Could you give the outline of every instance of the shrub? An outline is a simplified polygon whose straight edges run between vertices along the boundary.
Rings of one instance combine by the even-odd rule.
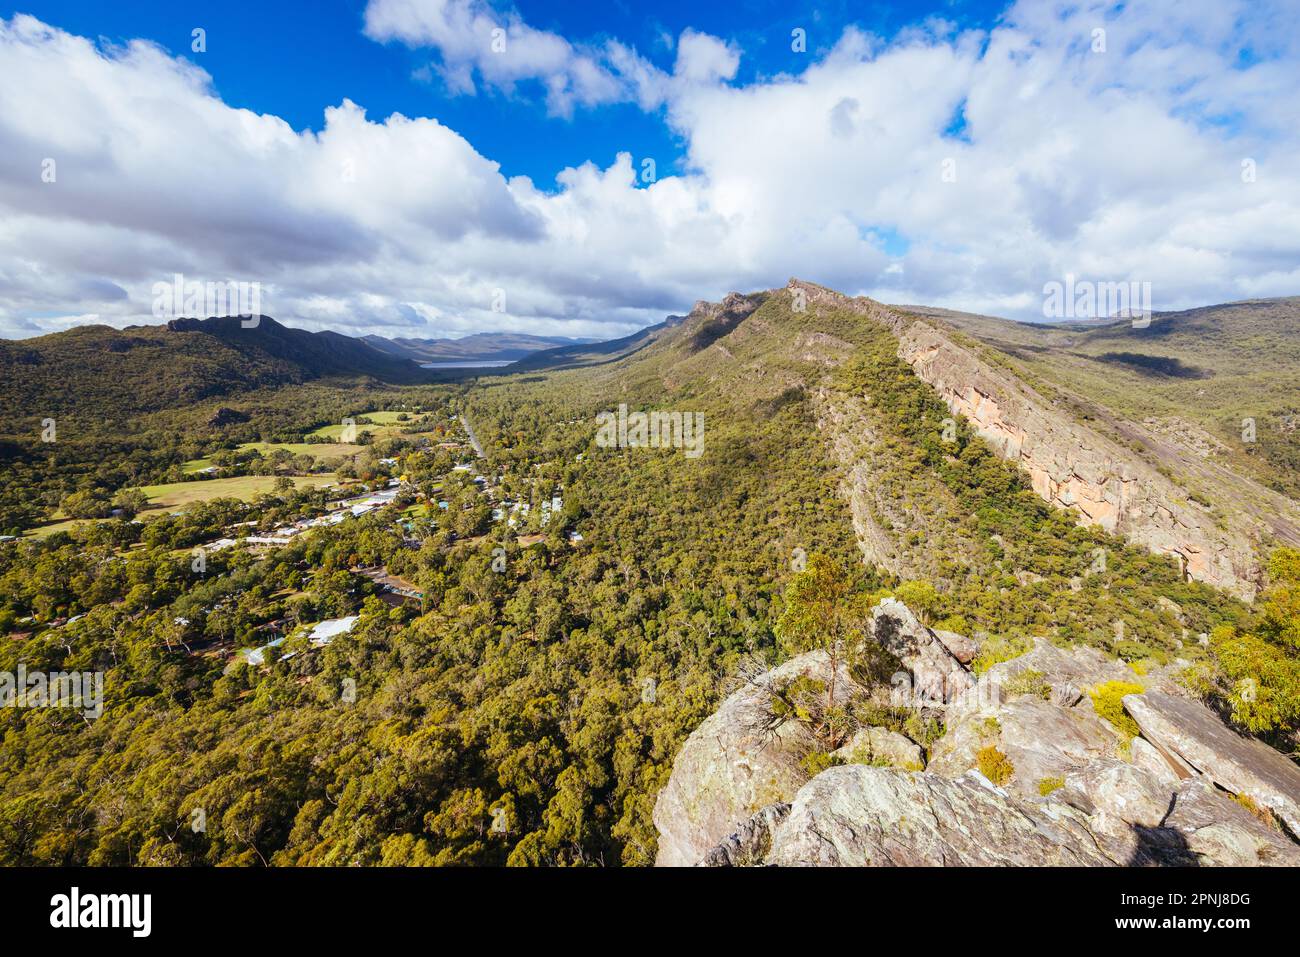
[[[894,591],[895,597],[915,613],[922,622],[928,624],[932,613],[938,603],[938,595],[934,586],[930,582],[922,580],[914,580],[901,583]]]
[[[1010,781],[1014,773],[1014,767],[1006,755],[994,745],[988,745],[977,752],[976,756],[978,769],[994,785],[1000,786]]]
[[[825,693],[826,683],[802,674],[783,686],[775,689],[771,701],[772,713],[781,719],[796,719],[806,723],[813,721],[816,699]]]
[[[1038,781],[1038,788],[1040,795],[1046,796],[1063,787],[1065,782],[1063,777],[1044,777]]]
[[[1271,642],[1252,634],[1239,632],[1231,626],[1222,626],[1211,631],[1211,645],[1226,691],[1225,697],[1231,707],[1233,721],[1250,731],[1258,733],[1291,728],[1300,723],[1300,662],[1291,648]]]
[[[1089,692],[1096,713],[1107,721],[1129,740],[1141,733],[1136,721],[1124,709],[1122,700],[1126,695],[1142,693],[1145,689],[1139,684],[1120,681],[1111,681],[1097,686]]]
[[[1028,639],[1002,636],[992,636],[982,641],[979,652],[971,664],[972,670],[977,676],[985,673],[996,664],[1019,657],[1029,651],[1032,646]]]
[[[953,632],[964,636],[971,635],[972,627],[968,619],[962,615],[951,615],[935,623],[934,628],[937,630],[943,630]]]
[[[1012,677],[1003,688],[1010,697],[1028,695],[1046,700],[1050,698],[1051,688],[1042,672],[1035,669],[1024,669]]]
[[[1243,807],[1268,827],[1278,829],[1279,825],[1270,810],[1261,806],[1247,793],[1233,794],[1233,800]]]
[[[903,733],[912,740],[928,751],[937,740],[942,737],[946,730],[942,722],[932,717],[925,717],[919,714],[913,714],[904,722]]]
[[[801,762],[802,767],[806,770],[810,777],[814,777],[826,769],[841,764],[840,760],[830,753],[821,751],[813,751],[806,755]]]

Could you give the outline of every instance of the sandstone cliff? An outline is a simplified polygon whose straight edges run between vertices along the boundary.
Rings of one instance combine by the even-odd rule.
[[[863,297],[851,298],[809,283],[791,279],[788,292],[809,307],[849,310],[887,325],[899,340],[899,356],[987,441],[1027,472],[1036,493],[1048,502],[1075,513],[1081,523],[1099,526],[1157,552],[1178,558],[1187,577],[1224,588],[1249,601],[1261,582],[1260,552],[1275,540],[1300,544],[1300,509],[1291,501],[1223,468],[1210,475],[1204,462],[1183,462],[1175,449],[1129,422],[1116,429],[1127,440],[1161,452],[1162,457],[1198,471],[1218,490],[1213,509],[1198,502],[1165,471],[1127,445],[1082,421],[1064,404],[1045,397],[1003,365],[993,362],[990,351],[943,326],[941,322],[893,309]],[[907,557],[881,535],[861,497],[852,497],[856,530],[870,559],[903,575],[909,572]],[[850,471],[850,483],[868,486],[853,469],[867,452],[852,440],[836,438],[836,450]],[[843,420],[847,410],[831,409],[828,416]]]

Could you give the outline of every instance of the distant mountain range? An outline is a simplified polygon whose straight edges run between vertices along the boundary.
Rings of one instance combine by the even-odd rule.
[[[506,332],[476,333],[459,339],[440,339],[388,338],[372,335],[361,337],[362,341],[390,356],[421,362],[450,362],[478,360],[496,362],[518,360],[537,352],[557,347],[568,347],[592,343],[593,339],[535,335]]]
[[[386,339],[378,336],[353,337],[329,331],[315,332],[289,327],[263,315],[253,326],[236,317],[180,318],[163,325],[133,326],[121,330],[96,324],[23,340],[0,340],[0,414],[9,422],[34,415],[129,415],[166,409],[250,390],[331,378],[372,379],[394,385],[437,380],[438,374],[420,366],[425,362],[510,361],[550,348],[579,348],[586,340],[507,333],[481,333],[457,340]]]
[[[669,316],[662,322],[642,329],[628,336],[608,341],[574,340],[575,344],[558,346],[535,352],[512,365],[510,371],[554,370],[609,361],[626,356],[655,341],[665,332],[680,325],[685,320],[684,316]]]

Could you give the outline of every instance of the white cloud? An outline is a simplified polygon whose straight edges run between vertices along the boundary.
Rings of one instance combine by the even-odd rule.
[[[822,59],[792,54],[789,72],[737,85],[738,47],[689,30],[679,38],[670,74],[614,40],[595,51],[498,15],[484,3],[371,0],[368,34],[437,50],[443,75],[462,88],[541,82],[553,111],[628,99],[664,113],[687,147],[686,171],[638,189],[631,157],[559,171],[556,191],[542,191],[525,177],[508,179],[459,135],[431,118],[370,118],[351,101],[328,107],[321,132],[297,132],[278,117],[233,108],[220,101],[206,73],[146,42],[108,49],[19,15],[0,25],[0,333],[24,335],[91,313],[104,322],[150,321],[151,285],[172,275],[263,282],[264,311],[304,327],[426,336],[494,329],[613,337],[704,297],[779,284],[793,274],[880,298],[1031,317],[1039,313],[1042,284],[1065,275],[1153,281],[1156,308],[1300,292],[1300,201],[1297,12],[1289,5],[1199,0],[1169,6],[1039,2],[1016,4],[991,33],[961,32],[935,20],[888,42],[849,29]],[[498,62],[482,43],[485,28],[500,21],[516,57]],[[1106,53],[1091,52],[1092,30],[1106,29]],[[966,122],[960,137],[944,133],[960,110]],[[1241,181],[1245,158],[1256,163],[1256,182]],[[56,161],[56,182],[41,181],[46,159]],[[506,292],[506,313],[491,311],[497,289]],[[948,159],[957,181],[942,178]]]
[[[398,41],[410,47],[435,49],[442,60],[437,69],[452,92],[474,93],[477,80],[510,92],[521,81],[535,80],[544,84],[550,109],[561,116],[570,114],[575,104],[588,107],[631,98],[629,82],[600,61],[606,57],[602,51],[577,49],[560,35],[532,28],[516,14],[499,12],[485,0],[371,0],[365,11],[365,35],[380,41]]]

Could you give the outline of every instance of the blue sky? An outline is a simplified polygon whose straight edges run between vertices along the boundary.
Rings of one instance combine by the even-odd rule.
[[[371,40],[363,34],[364,1],[346,0],[277,3],[264,0],[207,0],[175,3],[150,0],[33,0],[20,6],[0,5],[7,15],[23,11],[71,32],[116,43],[144,37],[198,64],[213,76],[216,89],[227,104],[281,116],[298,130],[322,128],[324,107],[350,98],[377,118],[393,113],[435,117],[464,136],[478,151],[500,163],[506,175],[523,174],[550,188],[558,170],[592,160],[605,165],[620,151],[655,157],[663,172],[676,168],[684,159],[683,141],[665,126],[660,112],[649,114],[630,104],[616,104],[599,111],[578,111],[571,117],[551,116],[537,106],[544,98],[534,83],[525,85],[512,97],[489,90],[473,96],[450,94],[442,82],[413,78],[431,59],[429,52]],[[789,51],[789,32],[799,26],[808,31],[808,48],[813,55],[834,45],[849,24],[888,38],[904,27],[937,15],[965,27],[990,26],[1007,4],[988,0],[886,3],[749,0],[735,5],[661,0],[651,4],[625,2],[585,3],[526,0],[513,5],[531,26],[583,41],[613,37],[632,44],[663,69],[670,69],[675,55],[671,43],[687,27],[733,40],[746,50],[737,82],[796,71],[807,63]],[[191,52],[191,31],[198,26],[207,30],[207,51]]]
[[[495,329],[611,338],[735,290],[771,288],[796,275],[849,293],[1041,321],[1047,286],[1064,280],[1151,282],[1157,310],[1300,292],[1300,11],[1294,0],[943,0],[896,2],[548,3],[532,0],[314,0],[310,3],[36,0],[0,8],[0,335],[29,336],[84,323],[164,322],[153,290],[174,278],[257,283],[265,313],[306,328],[433,338]],[[206,51],[191,50],[193,29],[205,30]],[[806,50],[793,49],[793,30],[805,31]]]

